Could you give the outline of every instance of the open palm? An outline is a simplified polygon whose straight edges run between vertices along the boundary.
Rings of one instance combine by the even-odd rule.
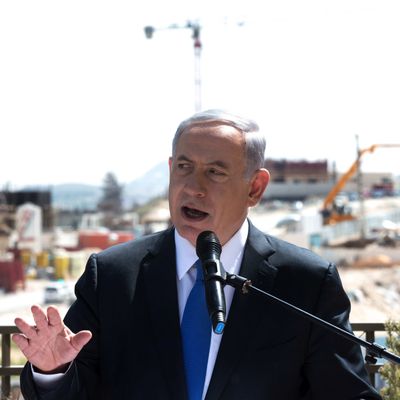
[[[92,335],[90,331],[81,331],[75,334],[63,323],[61,316],[57,308],[52,306],[47,308],[47,314],[40,306],[34,305],[30,308],[36,325],[31,325],[21,318],[15,318],[15,324],[22,333],[14,334],[12,338],[31,364],[41,371],[47,373],[53,373],[62,371],[78,354],[83,347],[91,339]]]

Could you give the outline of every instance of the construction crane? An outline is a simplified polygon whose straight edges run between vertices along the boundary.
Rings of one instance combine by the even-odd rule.
[[[172,24],[166,27],[160,28],[156,28],[152,26],[145,26],[144,29],[145,35],[147,39],[151,39],[153,37],[155,30],[174,29],[188,29],[192,30],[192,34],[194,50],[195,60],[195,112],[200,111],[202,107],[201,102],[201,84],[200,61],[202,46],[200,38],[201,26],[197,21],[188,21],[187,23],[182,25],[176,24]]]
[[[400,147],[400,144],[375,144],[367,148],[358,151],[358,155],[355,161],[332,188],[325,198],[323,202],[321,213],[323,217],[323,221],[324,225],[347,221],[355,219],[355,216],[348,210],[345,207],[335,204],[335,199],[339,192],[342,191],[348,181],[359,169],[360,161],[364,154],[374,152],[376,148],[381,147],[387,148]]]
[[[202,96],[201,65],[202,42],[200,36],[202,25],[196,20],[190,20],[185,23],[181,24],[174,23],[169,25],[165,27],[159,27],[157,28],[149,25],[144,27],[145,35],[147,39],[151,39],[156,31],[170,29],[188,29],[192,31],[193,46],[194,50],[195,62],[195,75],[194,79],[195,87],[195,102],[194,106],[195,112],[201,111],[202,107]],[[234,24],[240,27],[244,25],[244,21],[239,21]],[[229,21],[225,18],[223,22],[225,25]]]

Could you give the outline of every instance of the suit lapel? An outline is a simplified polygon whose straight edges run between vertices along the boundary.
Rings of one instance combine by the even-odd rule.
[[[252,294],[244,295],[237,290],[234,295],[226,326],[216,361],[213,373],[207,393],[206,400],[215,400],[220,398],[225,386],[229,381],[233,369],[242,356],[246,345],[251,339],[252,332],[256,329],[260,311],[265,305],[262,300]],[[252,281],[253,285],[263,290],[268,291],[272,289],[277,271],[276,268],[269,264],[267,259],[274,251],[267,241],[264,235],[250,223],[249,237],[246,246],[240,272],[240,276],[244,277]]]
[[[155,345],[158,351],[160,357],[160,361],[166,380],[167,385],[173,399],[186,399],[186,387],[182,357],[179,316],[176,281],[176,261],[174,237],[173,229],[167,235],[166,240],[163,240],[159,248],[150,250],[152,254],[149,258],[143,265],[145,288],[151,324],[150,328],[154,334],[155,338]]]

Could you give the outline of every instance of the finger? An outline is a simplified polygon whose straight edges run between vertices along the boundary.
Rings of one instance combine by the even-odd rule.
[[[31,356],[35,354],[36,353],[38,348],[37,347],[34,342],[32,342],[22,334],[15,334],[11,337],[14,342],[19,348],[26,358],[30,361]]]
[[[22,352],[29,346],[29,341],[24,335],[20,334],[13,334],[12,337],[12,339]]]
[[[40,306],[34,305],[31,308],[31,309],[37,328],[40,330],[46,329],[48,326],[48,322],[47,317],[43,310]]]
[[[15,324],[22,333],[28,338],[33,338],[37,336],[37,332],[36,327],[32,326],[26,322],[26,321],[21,318],[16,318],[14,322],[15,322]]]
[[[53,306],[49,306],[47,310],[47,317],[49,325],[56,327],[62,326],[63,324],[61,316],[58,309],[57,308]]]
[[[71,343],[72,345],[78,352],[88,343],[92,336],[92,332],[85,330],[79,332],[71,338]]]

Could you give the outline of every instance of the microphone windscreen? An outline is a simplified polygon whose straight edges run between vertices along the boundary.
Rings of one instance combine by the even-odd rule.
[[[219,260],[222,249],[221,245],[218,238],[214,232],[210,231],[202,231],[198,236],[196,243],[196,253],[200,260],[214,259],[215,258]]]

